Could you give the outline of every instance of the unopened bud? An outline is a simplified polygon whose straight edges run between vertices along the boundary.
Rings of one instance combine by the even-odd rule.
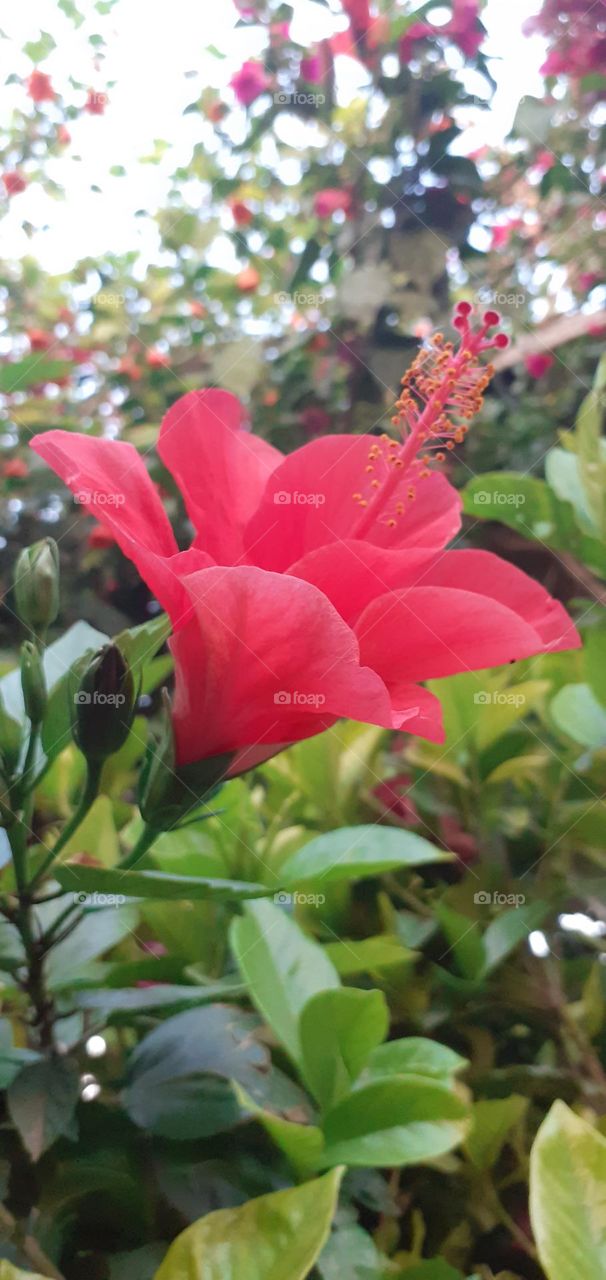
[[[118,751],[128,737],[132,723],[136,701],[136,695],[132,673],[117,645],[109,644],[101,649],[89,663],[82,676],[79,689],[75,695],[74,734],[77,745],[88,760],[101,761]]]
[[[24,624],[37,634],[43,634],[56,618],[59,610],[59,558],[57,545],[52,538],[45,538],[24,549],[17,558],[14,581],[14,592],[17,613]]]
[[[21,647],[21,682],[24,701],[25,711],[32,724],[39,725],[43,719],[47,701],[46,684],[41,655],[37,645],[29,641],[24,641]]]

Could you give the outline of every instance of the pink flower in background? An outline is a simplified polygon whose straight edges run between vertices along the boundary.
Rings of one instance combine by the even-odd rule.
[[[352,205],[352,197],[349,191],[338,188],[326,188],[316,192],[313,203],[313,211],[320,220],[330,218],[336,211],[342,211],[349,215]]]
[[[262,64],[254,60],[247,60],[231,79],[230,84],[240,104],[248,107],[262,94],[267,91],[271,83]]]
[[[6,172],[2,175],[2,179],[7,196],[11,197],[19,194],[25,191],[27,186],[27,181],[19,171],[15,170]]]
[[[555,362],[553,355],[546,353],[535,353],[526,357],[524,361],[525,367],[530,377],[537,380],[543,377],[553,366]]]
[[[108,104],[108,99],[106,93],[88,89],[87,98],[83,108],[88,114],[100,116],[103,115]]]
[[[484,30],[479,21],[479,8],[477,0],[452,0],[452,17],[447,23],[437,26],[425,21],[414,22],[407,29],[401,38],[399,46],[400,59],[404,63],[408,62],[415,52],[415,43],[428,38],[447,38],[459,47],[466,57],[474,57],[484,39]]]
[[[460,529],[461,498],[444,476],[430,466],[464,438],[469,419],[479,408],[491,371],[479,363],[482,353],[507,344],[503,335],[490,336],[499,316],[488,311],[477,329],[469,327],[470,304],[460,302],[455,318],[458,347],[438,336],[422,348],[404,380],[393,420],[394,435],[328,435],[313,440],[286,456],[244,428],[242,407],[234,396],[218,390],[187,393],[169,409],[161,428],[157,450],[180,490],[196,533],[190,549],[180,552],[163,507],[142,459],[131,444],[56,429],[37,436],[32,445],[74,491],[88,495],[87,511],[102,518],[170,616],[176,681],[173,717],[179,765],[226,753],[232,756],[230,773],[240,772],[290,743],[320,732],[343,716],[443,741],[440,703],[421,681],[510,662],[542,652],[577,647],[581,641],[566,611],[536,582],[489,551],[443,549]]]

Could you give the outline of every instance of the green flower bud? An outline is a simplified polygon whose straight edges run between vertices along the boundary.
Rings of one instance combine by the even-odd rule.
[[[89,663],[82,676],[79,689],[74,698],[74,736],[77,744],[88,761],[101,761],[118,751],[128,737],[133,719],[137,696],[131,671],[118,647],[112,643],[101,649]]]
[[[226,775],[233,753],[223,754],[184,766],[176,766],[174,739],[170,703],[168,693],[164,690],[160,733],[157,741],[148,747],[139,785],[139,805],[142,817],[148,826],[159,831],[172,829],[198,806],[215,794]]]
[[[17,613],[22,622],[36,633],[44,633],[57,617],[59,606],[59,558],[57,545],[52,538],[45,538],[24,549],[17,558],[14,579],[14,593]]]
[[[21,682],[26,714],[32,723],[38,725],[42,722],[47,702],[46,684],[41,655],[37,646],[30,641],[24,641],[21,647]]]

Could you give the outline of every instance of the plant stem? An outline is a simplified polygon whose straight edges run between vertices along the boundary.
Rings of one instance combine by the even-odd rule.
[[[27,977],[22,985],[30,999],[34,1015],[33,1024],[37,1031],[39,1046],[43,1051],[51,1052],[55,1049],[53,1024],[54,1020],[54,1005],[46,990],[44,978],[44,967],[45,945],[43,940],[35,937],[32,903],[32,885],[27,882],[27,828],[21,819],[17,819],[8,830],[17,887],[18,908],[15,914],[15,925],[21,938],[26,958]]]
[[[123,870],[132,868],[148,850],[161,832],[157,829],[145,824],[135,844],[129,853],[117,865],[117,869]]]
[[[39,884],[71,837],[81,824],[98,794],[103,762],[95,761],[89,761],[87,765],[87,781],[80,802],[64,828],[54,847],[49,853],[32,881],[32,888]]]

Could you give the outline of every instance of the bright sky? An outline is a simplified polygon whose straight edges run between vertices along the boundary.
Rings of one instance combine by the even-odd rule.
[[[83,100],[69,85],[69,75],[102,92],[114,80],[104,116],[82,115],[69,126],[72,140],[62,157],[48,166],[48,172],[66,189],[66,201],[55,201],[34,185],[15,200],[2,226],[5,257],[34,252],[49,271],[67,271],[77,258],[136,248],[153,257],[156,236],[149,220],[134,217],[137,209],[155,210],[165,205],[169,173],[187,161],[203,127],[198,114],[183,115],[183,109],[208,85],[224,87],[245,58],[260,53],[265,37],[234,26],[235,10],[231,0],[171,0],[171,4],[142,4],[140,0],[119,0],[111,15],[77,31],[52,0],[36,0],[31,4],[11,5],[2,13],[2,28],[8,38],[0,42],[3,75],[27,76],[32,64],[20,51],[25,41],[37,39],[40,30],[50,31],[58,44],[41,68],[50,73],[57,88],[75,103]],[[539,8],[539,0],[489,0],[482,17],[490,35],[485,46],[498,87],[492,110],[459,149],[471,150],[485,142],[498,143],[509,130],[520,96],[541,93],[542,81],[537,72],[544,57],[542,40],[522,36],[522,21]],[[309,45],[344,23],[313,0],[294,0],[293,38]],[[338,72],[340,98],[345,104],[365,81],[364,68],[349,59],[340,58]],[[24,89],[19,85],[0,88],[0,110],[5,120],[13,107],[24,103]],[[97,70],[86,35],[97,28],[109,44],[103,62]],[[160,165],[139,164],[140,157],[150,153],[155,137],[171,144]],[[48,227],[29,241],[20,228],[22,218]],[[107,171],[116,164],[126,168],[127,177],[112,177]],[[466,87],[485,96],[484,81],[475,86],[472,72]],[[226,55],[222,61],[205,51],[212,44]],[[91,14],[90,0],[78,0],[82,12]],[[92,182],[103,188],[101,195],[90,191]]]

